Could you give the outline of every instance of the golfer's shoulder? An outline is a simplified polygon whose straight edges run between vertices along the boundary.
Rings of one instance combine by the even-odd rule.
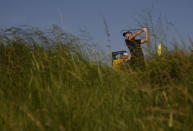
[[[140,43],[141,43],[141,39],[135,39],[135,42]]]

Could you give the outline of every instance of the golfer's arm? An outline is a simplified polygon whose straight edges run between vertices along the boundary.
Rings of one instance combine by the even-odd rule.
[[[146,42],[149,40],[149,34],[148,29],[145,33],[145,38],[141,39],[141,44],[145,43]]]
[[[139,31],[134,33],[130,38],[131,39],[132,39],[143,32],[143,30],[141,30]]]

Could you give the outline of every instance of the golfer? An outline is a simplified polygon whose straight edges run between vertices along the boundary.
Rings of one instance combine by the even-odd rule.
[[[144,56],[141,46],[141,44],[146,43],[148,41],[149,37],[148,29],[146,28],[142,28],[141,30],[134,33],[133,33],[129,31],[123,33],[123,35],[125,38],[125,42],[130,51],[130,61],[131,65],[135,67],[136,66],[143,67],[145,64],[144,60]],[[143,32],[145,32],[145,37],[141,39],[136,39],[134,38]]]

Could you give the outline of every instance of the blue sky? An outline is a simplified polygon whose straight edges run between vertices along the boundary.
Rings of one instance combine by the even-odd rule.
[[[132,18],[136,17],[137,18],[139,14],[142,14],[144,9],[152,9],[155,18],[161,14],[174,24],[177,29],[182,33],[186,40],[188,35],[193,38],[193,14],[193,0],[0,0],[0,28],[13,26],[26,25],[31,25],[38,26],[42,28],[48,28],[50,24],[55,24],[63,27],[65,31],[70,32],[76,34],[82,29],[86,29],[96,41],[107,43],[107,38],[105,32],[103,21],[101,15],[105,16],[109,28],[112,47],[113,50],[125,50],[126,48],[120,30],[125,29],[127,26],[136,28],[136,21]]]

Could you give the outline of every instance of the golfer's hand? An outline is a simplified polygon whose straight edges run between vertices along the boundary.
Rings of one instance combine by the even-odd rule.
[[[149,30],[146,28],[142,28],[144,32],[147,32]]]

